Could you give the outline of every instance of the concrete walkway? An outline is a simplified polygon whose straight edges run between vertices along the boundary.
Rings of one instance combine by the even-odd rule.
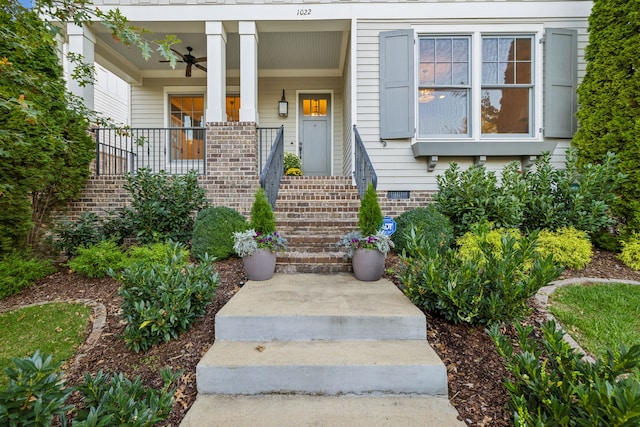
[[[198,398],[180,425],[184,427],[222,426],[464,426],[447,397],[446,368],[426,341],[426,323],[424,315],[389,281],[359,282],[350,274],[276,274],[270,281],[248,282],[216,315],[216,341],[197,367]]]

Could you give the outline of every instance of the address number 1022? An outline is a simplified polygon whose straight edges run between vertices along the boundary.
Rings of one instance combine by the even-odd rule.
[[[298,9],[297,11],[297,15],[300,16],[306,16],[311,15],[311,10],[310,8],[308,9]]]

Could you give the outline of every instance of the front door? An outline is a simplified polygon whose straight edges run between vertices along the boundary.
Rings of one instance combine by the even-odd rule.
[[[302,170],[304,175],[328,176],[331,175],[331,113],[330,108],[331,102],[331,98],[330,94],[301,94],[299,105],[300,110],[298,115],[299,119],[300,143]]]

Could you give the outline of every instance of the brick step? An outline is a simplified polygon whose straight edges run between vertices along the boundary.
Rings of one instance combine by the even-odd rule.
[[[289,250],[286,253],[278,255],[276,265],[276,272],[281,273],[320,273],[324,274],[345,273],[352,272],[351,260],[344,258],[344,253],[336,251],[330,252],[298,252]]]

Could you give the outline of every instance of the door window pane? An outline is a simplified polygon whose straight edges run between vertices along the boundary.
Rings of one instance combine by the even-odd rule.
[[[227,121],[232,122],[239,122],[240,100],[240,95],[226,95],[226,111]]]
[[[304,116],[327,116],[327,99],[303,99],[303,112]]]
[[[204,131],[197,129],[189,129],[196,127],[202,127],[205,125],[204,118],[204,95],[170,95],[170,127],[178,129],[171,130],[170,135],[170,158],[173,160],[181,160],[204,159]]]

